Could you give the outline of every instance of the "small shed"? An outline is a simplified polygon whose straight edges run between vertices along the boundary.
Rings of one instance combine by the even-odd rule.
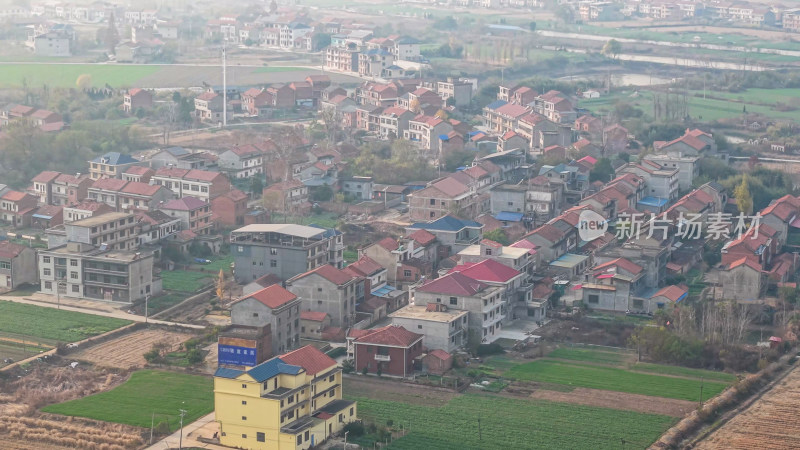
[[[782,343],[783,342],[782,338],[775,336],[771,336],[769,339],[769,344],[771,349],[773,349],[779,347]]]
[[[453,356],[449,353],[440,349],[436,349],[429,352],[425,355],[422,358],[423,371],[432,374],[441,375],[450,370],[453,364]]]

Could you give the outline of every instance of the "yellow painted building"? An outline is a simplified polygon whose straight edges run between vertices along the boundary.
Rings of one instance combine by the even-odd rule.
[[[214,385],[216,419],[220,424],[220,444],[244,449],[303,450],[318,444],[341,431],[345,424],[357,420],[357,403],[342,399],[342,373],[334,360],[314,347],[306,346],[297,350],[264,362],[246,371],[223,368],[219,368],[215,374]]]

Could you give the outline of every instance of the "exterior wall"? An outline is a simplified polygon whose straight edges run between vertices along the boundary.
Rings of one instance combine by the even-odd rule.
[[[523,212],[527,211],[525,203],[526,194],[526,190],[502,189],[493,189],[491,192],[491,210],[492,214],[496,214],[502,211],[517,212]]]
[[[355,323],[355,315],[356,281],[341,286],[337,286],[319,275],[314,274],[296,280],[287,285],[287,289],[302,299],[302,310],[328,313],[331,318],[331,326],[338,327],[346,327]]]
[[[272,354],[281,354],[294,349],[298,346],[300,337],[299,333],[300,329],[299,319],[300,315],[300,298],[277,309],[272,309],[252,298],[248,298],[231,305],[231,322],[235,325],[239,325],[261,327],[269,323],[272,335]]]
[[[283,281],[316,268],[310,266],[311,262],[308,258],[310,249],[295,247],[272,247],[250,244],[245,242],[232,244],[232,252],[234,256],[236,269],[235,275],[238,282],[249,282],[269,273],[279,276]]]
[[[300,337],[306,339],[322,339],[322,331],[323,330],[331,325],[330,317],[326,317],[322,322],[302,319],[300,321]]]
[[[760,297],[762,289],[762,277],[759,272],[745,265],[743,265],[730,270],[720,272],[720,280],[723,290],[723,297],[727,299],[738,300],[747,300],[751,301]]]
[[[0,291],[6,290],[15,289],[26,283],[34,284],[38,282],[38,272],[36,268],[37,260],[36,251],[31,248],[25,248],[20,254],[12,259],[0,259]]]
[[[371,373],[376,373],[380,368],[382,375],[389,375],[401,377],[405,377],[413,372],[413,362],[415,358],[422,354],[422,341],[419,341],[408,348],[404,348],[374,345],[372,344],[355,342],[355,366],[356,372],[360,373],[365,368]],[[388,361],[377,359],[380,358],[384,359],[388,358]]]
[[[423,344],[425,348],[432,349],[441,349],[451,353],[467,344],[467,335],[468,317],[465,315],[460,317],[456,316],[449,322],[427,320],[408,317],[392,317],[392,324],[400,325],[408,330],[416,333],[423,334]]]
[[[471,333],[477,332],[483,343],[490,343],[497,339],[501,321],[505,316],[502,311],[503,304],[502,293],[500,289],[490,288],[478,294],[482,296],[471,297],[457,296],[446,294],[416,291],[415,296],[415,305],[440,304],[446,305],[449,310],[468,311],[468,326]],[[412,328],[408,330],[418,332]]]

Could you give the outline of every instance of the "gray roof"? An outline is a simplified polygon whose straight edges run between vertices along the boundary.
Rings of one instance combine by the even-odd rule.
[[[248,232],[255,233],[264,233],[271,232],[284,234],[304,238],[308,238],[323,234],[325,230],[319,228],[295,224],[251,224],[233,231],[233,233],[244,233]]]

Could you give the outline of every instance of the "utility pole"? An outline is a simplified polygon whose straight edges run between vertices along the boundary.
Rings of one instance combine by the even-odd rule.
[[[151,416],[151,420],[150,437],[149,444],[152,445],[153,436],[154,420],[154,412],[152,412]]]
[[[226,48],[224,40],[223,43],[222,55],[223,81],[223,128],[227,126],[227,86],[226,63]]]
[[[700,408],[704,407],[703,406],[703,391],[704,379],[701,375],[700,397]]]
[[[180,413],[180,426],[179,445],[179,449],[182,449],[182,432],[184,416],[186,415],[187,411],[183,409],[179,409]]]
[[[148,304],[150,295],[148,293],[145,297],[145,322],[147,325],[148,321]]]
[[[478,421],[479,441],[482,441],[482,437],[481,422],[481,415],[479,412]]]
[[[347,438],[349,431],[345,431],[344,436],[344,445],[343,449],[346,450],[347,450]]]

